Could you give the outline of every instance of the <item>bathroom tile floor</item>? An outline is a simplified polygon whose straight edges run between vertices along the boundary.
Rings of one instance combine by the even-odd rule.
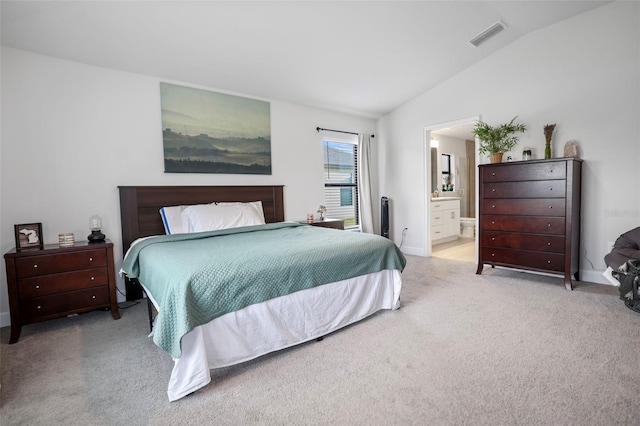
[[[432,248],[432,256],[442,258],[461,260],[475,263],[477,261],[475,249],[475,239],[466,237],[459,236],[457,240],[433,245]]]

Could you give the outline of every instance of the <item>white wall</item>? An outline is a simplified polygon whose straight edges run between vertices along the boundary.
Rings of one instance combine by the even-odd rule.
[[[533,146],[538,158],[542,158],[544,145],[543,125],[557,122],[553,143],[553,156],[562,156],[563,144],[572,138],[578,141],[580,156],[583,160],[581,278],[587,281],[605,282],[600,273],[605,269],[603,258],[607,250],[607,242],[615,240],[621,233],[640,225],[640,30],[640,2],[615,2],[528,35],[420,96],[379,120],[380,190],[394,199],[396,206],[391,232],[398,234],[405,227],[409,227],[403,249],[412,254],[426,254],[425,205],[425,177],[423,128],[429,124],[453,121],[479,115],[483,121],[497,124],[508,121],[515,115],[530,128],[511,153],[518,160],[523,146]]]
[[[285,219],[290,220],[303,219],[323,202],[323,174],[322,135],[315,130],[317,126],[357,132],[375,133],[375,121],[266,99],[271,105],[272,175],[164,174],[161,126],[159,78],[122,72],[63,60],[4,47],[1,52],[2,120],[0,153],[1,169],[0,247],[3,253],[14,247],[13,224],[42,222],[45,243],[56,243],[58,232],[73,232],[78,240],[89,234],[88,221],[90,214],[97,213],[103,218],[103,231],[114,243],[118,271],[122,256],[118,185],[230,185],[285,184]],[[9,324],[5,265],[2,261],[0,292],[0,326]],[[124,284],[119,279],[118,286],[124,291]]]

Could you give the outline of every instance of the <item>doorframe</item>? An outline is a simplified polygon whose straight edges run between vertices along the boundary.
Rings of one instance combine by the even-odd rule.
[[[424,211],[426,212],[425,217],[425,257],[432,257],[432,245],[430,229],[431,209],[431,165],[430,156],[431,152],[430,148],[431,132],[462,125],[473,124],[481,120],[481,116],[480,115],[447,122],[443,122],[426,125],[423,129],[423,152],[424,150],[423,166],[426,192]],[[475,177],[475,192],[476,230],[478,229],[479,190],[478,181],[479,178],[477,165],[480,165],[479,144],[479,139],[475,136],[475,152],[476,166],[474,171]],[[478,256],[478,232],[476,231],[475,242],[476,263]]]

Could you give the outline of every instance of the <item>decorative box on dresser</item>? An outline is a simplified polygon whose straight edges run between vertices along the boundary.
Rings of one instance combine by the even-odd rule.
[[[102,308],[110,309],[113,319],[120,319],[117,305],[113,245],[108,239],[104,243],[77,242],[71,247],[61,247],[56,244],[45,245],[43,249],[18,251],[14,249],[6,253],[5,257],[11,321],[11,329],[10,344],[18,341],[22,325],[43,321]]]
[[[479,257],[477,274],[481,274],[485,264],[562,275],[567,290],[572,290],[572,276],[579,281],[580,214],[581,196],[581,160],[573,158],[558,158],[546,160],[536,160],[479,165]]]

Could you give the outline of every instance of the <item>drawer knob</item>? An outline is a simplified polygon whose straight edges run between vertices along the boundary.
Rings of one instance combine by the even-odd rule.
[[[495,176],[495,172],[491,174],[493,175],[491,176]]]
[[[93,261],[93,258],[91,257],[90,256],[89,261]]]
[[[550,191],[554,190],[552,189],[554,188],[549,188]]]
[[[91,279],[91,281],[95,280],[95,277],[92,276]]]
[[[495,221],[490,222],[493,224],[491,225],[495,224]]]
[[[552,206],[549,206],[549,209],[552,209]]]
[[[549,222],[548,227],[551,227],[551,224]]]
[[[495,192],[495,189],[492,189],[492,192]]]
[[[36,268],[39,266],[36,264],[34,264],[33,267]]]
[[[96,299],[96,296],[94,295],[93,294],[92,299]]]
[[[552,262],[549,260],[546,262],[549,264]]]
[[[491,256],[494,257],[495,255],[495,253],[492,253]]]
[[[490,206],[493,208],[495,208],[495,205]]]
[[[495,241],[495,237],[492,237],[491,240],[494,241]]]
[[[41,307],[39,304],[36,309],[41,309]]]
[[[551,244],[552,243],[548,242],[548,246],[551,246]]]
[[[41,287],[38,285],[36,285],[35,288],[38,289]]]

